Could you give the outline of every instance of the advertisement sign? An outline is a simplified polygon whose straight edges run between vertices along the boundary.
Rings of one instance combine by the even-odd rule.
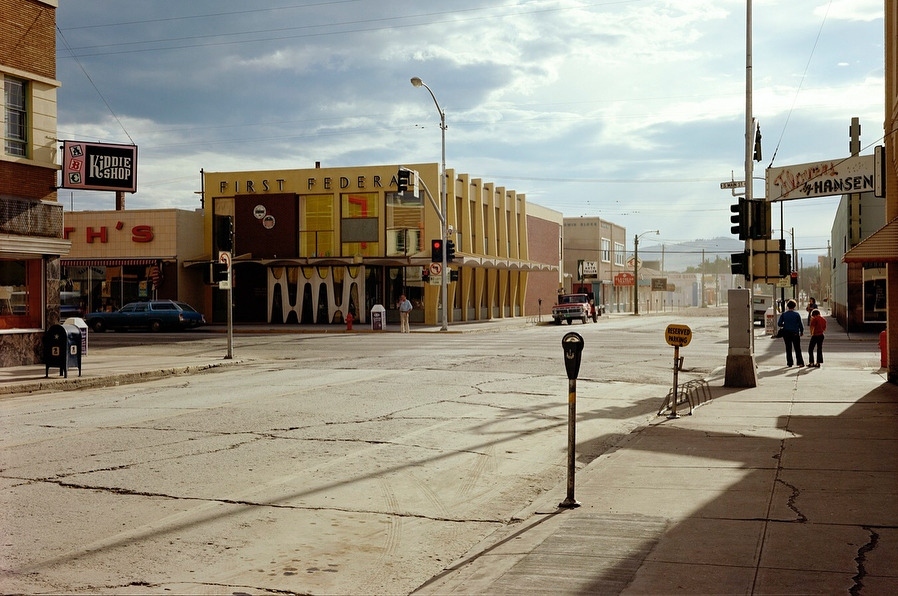
[[[63,141],[62,178],[61,188],[68,189],[137,192],[137,147],[133,145],[126,145],[69,141]]]
[[[615,274],[614,279],[614,286],[620,287],[625,286],[631,286],[635,285],[635,279],[634,274],[625,272]]]
[[[811,163],[779,167],[771,167],[766,170],[766,201],[779,201],[855,193],[872,192],[878,197],[883,196],[882,173],[883,161],[881,152],[878,147],[875,155],[856,156]]]
[[[596,261],[592,261],[578,260],[578,279],[594,278],[598,278],[598,265]]]

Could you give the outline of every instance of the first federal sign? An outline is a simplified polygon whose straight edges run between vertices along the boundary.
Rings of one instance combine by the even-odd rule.
[[[692,332],[687,325],[671,324],[667,326],[665,333],[665,337],[668,344],[675,347],[685,347],[691,342]]]

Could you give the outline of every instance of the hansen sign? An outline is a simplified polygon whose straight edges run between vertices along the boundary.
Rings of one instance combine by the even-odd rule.
[[[790,166],[768,168],[766,172],[766,201],[779,201],[855,193],[872,192],[878,197],[884,196],[883,180],[884,164],[882,147],[876,147],[875,155],[858,156]]]
[[[61,187],[67,189],[137,192],[137,147],[133,145],[108,144],[71,141],[63,141],[63,171]]]

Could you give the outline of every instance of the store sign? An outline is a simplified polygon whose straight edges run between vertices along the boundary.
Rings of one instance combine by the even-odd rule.
[[[136,192],[137,188],[137,147],[133,145],[124,145],[67,141],[63,141],[63,168],[61,188],[69,189]]]
[[[858,156],[790,166],[767,168],[766,173],[766,201],[779,201],[855,193],[873,192],[878,197],[883,197],[883,154],[877,147],[874,155]]]
[[[148,225],[136,225],[126,230],[123,222],[119,221],[111,228],[105,225],[96,227],[88,226],[84,231],[83,241],[87,244],[92,244],[96,243],[105,244],[110,242],[110,238],[121,233],[126,233],[130,235],[130,241],[136,243],[149,243],[153,241],[155,237],[152,226]],[[69,240],[73,240],[73,235],[79,230],[75,227],[67,226],[64,229],[64,239]]]
[[[578,260],[578,279],[594,278],[598,278],[598,263],[595,261]]]
[[[635,285],[635,278],[633,274],[628,272],[624,272],[615,274],[614,279],[614,286],[631,286]]]

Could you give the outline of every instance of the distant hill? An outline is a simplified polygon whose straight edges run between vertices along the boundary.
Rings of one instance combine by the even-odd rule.
[[[711,239],[700,239],[686,242],[676,243],[653,244],[646,241],[640,242],[639,251],[640,261],[644,263],[651,262],[663,263],[664,271],[681,272],[690,266],[697,267],[701,265],[703,249],[705,259],[712,262],[717,258],[728,259],[732,253],[742,252],[746,244],[734,237],[719,237]]]

